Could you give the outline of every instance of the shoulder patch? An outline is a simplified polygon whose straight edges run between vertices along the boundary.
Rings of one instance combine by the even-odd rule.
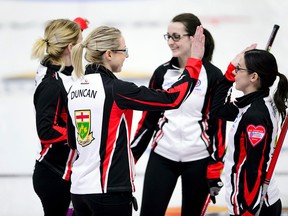
[[[253,145],[251,146],[255,146],[263,139],[266,132],[265,126],[264,128],[262,125],[257,125],[257,126],[250,124],[249,126],[248,124],[246,131],[247,129],[248,137],[248,138],[250,142]]]

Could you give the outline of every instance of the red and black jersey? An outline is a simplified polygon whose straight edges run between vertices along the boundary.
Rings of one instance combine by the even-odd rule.
[[[73,165],[71,192],[75,194],[105,193],[109,192],[134,191],[134,159],[130,147],[130,140],[133,110],[152,110],[156,111],[177,108],[189,95],[195,86],[202,64],[201,60],[193,59],[189,59],[182,75],[176,83],[169,90],[153,90],[143,86],[138,87],[135,84],[117,79],[113,73],[101,65],[91,64],[86,67],[85,76],[74,83],[68,93],[68,105],[71,123],[74,127],[69,131],[69,143],[74,141],[74,146],[79,153],[79,156]]]
[[[211,156],[207,170],[207,178],[220,178],[221,171],[223,168],[223,159],[225,148],[226,122],[220,119],[214,118],[210,115],[211,104],[213,100],[216,87],[223,75],[220,69],[208,61],[204,59],[198,81],[193,91],[184,103],[178,109],[165,111],[144,111],[134,138],[131,145],[132,151],[136,161],[138,160],[145,150],[153,137],[152,146],[153,150],[158,154],[170,160],[186,162],[199,160]],[[178,59],[174,57],[170,61],[163,64],[157,68],[150,79],[149,88],[158,89],[167,89],[175,82],[181,73],[179,66]]]
[[[227,93],[232,86],[234,80],[232,72],[235,68],[231,63],[226,73],[219,85],[216,91],[215,98],[212,108],[212,112],[219,117],[230,121],[234,121],[229,133],[226,154],[224,158],[225,162],[224,167],[226,194],[226,202],[228,209],[229,215],[255,215],[259,207],[259,203],[263,184],[268,167],[273,153],[277,138],[280,115],[273,100],[269,94],[269,88],[265,89],[259,90],[235,99],[235,101],[227,100]],[[280,199],[279,190],[273,176],[270,182],[265,200],[266,205],[270,206]]]
[[[67,143],[67,92],[64,86],[67,83],[71,83],[71,75],[73,68],[71,67],[66,67],[63,71],[59,72],[61,66],[52,65],[46,62],[40,65],[36,74],[41,78],[36,77],[37,85],[34,95],[34,102],[36,117],[36,124],[37,132],[41,145],[37,158],[37,160],[45,165],[49,168],[61,175],[63,179],[70,180],[71,170],[71,166],[76,157],[75,150],[71,150]]]

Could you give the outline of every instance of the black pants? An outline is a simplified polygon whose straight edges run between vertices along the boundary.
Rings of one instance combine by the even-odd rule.
[[[178,177],[181,176],[182,190],[182,204],[181,215],[183,216],[200,215],[209,192],[208,185],[206,178],[206,174],[208,162],[208,158],[191,162],[177,162],[169,160],[157,154],[153,151],[151,151],[145,174],[140,216],[164,216],[171,197],[177,182]]]
[[[55,173],[41,163],[37,161],[35,165],[33,176],[33,186],[36,193],[41,200],[45,216],[66,216],[69,205],[71,200],[70,187],[71,183],[62,179],[61,176]]]
[[[72,194],[72,201],[74,209],[74,214],[77,216],[132,216],[132,195],[129,191],[125,193],[119,193],[97,194],[88,194],[82,195]]]

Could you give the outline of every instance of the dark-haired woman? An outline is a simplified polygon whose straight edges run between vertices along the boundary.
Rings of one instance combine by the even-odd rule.
[[[275,57],[270,53],[264,50],[255,49],[257,44],[252,44],[232,60],[225,74],[216,91],[215,99],[212,107],[213,113],[219,117],[229,121],[234,121],[229,133],[228,139],[227,150],[225,157],[225,164],[226,202],[228,209],[229,215],[241,215],[246,216],[255,215],[259,208],[262,187],[265,177],[274,149],[277,139],[280,119],[286,116],[286,103],[288,96],[288,86],[287,79],[283,74],[279,73]],[[277,216],[281,215],[281,202],[277,185],[273,176],[269,185],[260,214],[262,216],[270,215]],[[235,101],[225,100],[228,92],[234,82],[236,89],[242,91],[244,95],[235,99]],[[275,93],[271,97],[269,89],[273,84],[278,76],[279,80]]]
[[[218,194],[222,185],[220,177],[223,166],[222,160],[225,152],[225,141],[226,123],[221,120],[213,119],[209,115],[215,87],[223,75],[220,69],[211,63],[214,47],[214,41],[212,36],[208,30],[204,28],[205,42],[205,51],[201,70],[197,84],[193,91],[180,108],[173,110],[154,112],[156,111],[144,111],[141,119],[138,125],[138,129],[132,143],[132,150],[136,161],[139,159],[153,136],[152,147],[145,174],[141,208],[141,216],[164,216],[171,197],[179,178],[181,178],[182,194],[182,203],[181,216],[200,215],[206,200],[209,199],[209,193],[214,196]],[[167,32],[164,36],[172,53],[172,58],[167,62],[159,66],[155,71],[151,77],[149,87],[155,89],[167,89],[176,81],[184,69],[185,63],[190,55],[192,43],[188,35],[195,35],[196,27],[201,24],[197,16],[191,13],[182,13],[174,17],[168,25]]]

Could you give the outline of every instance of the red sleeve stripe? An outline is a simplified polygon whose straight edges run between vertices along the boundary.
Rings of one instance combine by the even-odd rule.
[[[66,131],[67,132],[66,128],[64,128],[57,126],[53,126],[53,130],[54,129],[60,133],[62,133],[62,136],[59,137],[54,139],[44,140],[39,138],[42,144],[52,144],[63,141],[67,141],[67,135]]]
[[[220,119],[218,121],[218,130],[217,134],[218,144],[217,149],[218,147],[218,158],[222,159],[224,155],[225,151],[225,139],[223,138],[222,127],[223,121],[224,120]]]
[[[171,103],[167,104],[156,102],[147,101],[139,100],[132,98],[121,95],[118,95],[125,99],[133,101],[137,103],[144,104],[157,107],[157,106],[162,107],[175,107],[179,105],[184,98],[186,94],[188,86],[187,82],[184,83],[179,85],[175,87],[168,90],[169,91],[163,91],[170,94],[177,93],[179,93],[178,97]]]
[[[67,162],[66,167],[63,178],[64,180],[69,181],[71,176],[72,170],[72,165],[76,158],[76,150],[70,150],[69,156]]]
[[[198,79],[200,71],[201,71],[202,64],[202,60],[193,58],[188,58],[187,63],[186,61],[186,65],[185,67],[189,73],[191,78]]]
[[[40,139],[40,136],[39,138],[41,142],[41,143],[46,144],[51,144],[63,141],[66,141],[67,139],[67,129],[63,127],[57,126],[57,120],[58,114],[60,103],[60,99],[59,97],[58,101],[53,122],[53,124],[52,129],[60,133],[61,135],[62,136],[52,139],[46,140]]]
[[[244,161],[246,157],[245,142],[245,135],[242,133],[240,136],[240,152],[241,154],[239,156],[238,162],[236,165],[236,173],[235,177],[233,177],[234,184],[234,188],[235,190],[231,197],[232,197],[232,202],[234,205],[234,212],[237,216],[238,215],[240,214],[239,205],[237,198],[237,196],[239,192],[239,175],[240,171],[239,171],[242,167]]]
[[[225,77],[230,81],[234,82],[235,81],[235,77],[232,72],[234,71],[236,67],[235,67],[231,62],[228,66],[227,70],[225,74]]]
[[[41,152],[40,153],[41,157],[40,155],[39,161],[41,161],[45,156],[48,152],[51,146],[51,144],[45,144]]]
[[[208,124],[206,120],[202,122],[202,128],[203,126],[204,130],[202,130],[201,136],[205,142],[205,145],[208,146],[210,142],[209,140],[210,140],[208,135],[207,135],[206,131],[208,127]]]
[[[223,171],[224,164],[221,162],[217,162],[217,163],[209,165],[208,164],[207,171],[207,179],[213,179],[220,178],[221,174],[222,169]]]
[[[147,111],[143,111],[142,116],[139,122],[136,130],[135,135],[139,133],[139,131],[143,125],[143,123],[145,119],[148,112]]]

